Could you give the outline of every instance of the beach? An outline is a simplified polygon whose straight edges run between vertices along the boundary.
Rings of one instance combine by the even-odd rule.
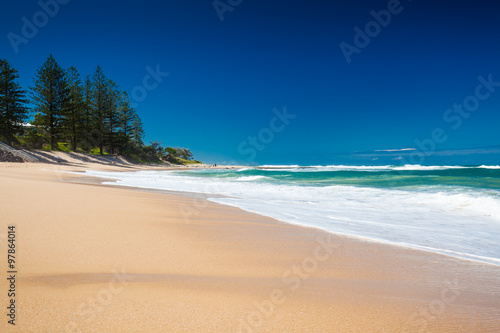
[[[8,324],[7,312],[9,281],[3,277],[1,285],[2,331],[11,332],[426,332],[496,332],[500,326],[500,266],[458,259],[435,253],[337,235],[313,228],[301,227],[210,201],[196,195],[101,185],[101,179],[62,171],[133,171],[149,167],[100,165],[80,163],[76,166],[1,163],[0,168],[0,191],[3,217],[0,224],[2,271],[7,276],[7,227],[15,224],[17,245],[16,262],[16,326]]]

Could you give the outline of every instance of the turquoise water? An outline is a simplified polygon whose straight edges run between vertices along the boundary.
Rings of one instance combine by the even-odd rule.
[[[188,171],[184,174],[196,177],[211,177],[227,179],[242,180],[241,177],[255,177],[247,179],[251,180],[279,184],[291,184],[301,186],[321,186],[342,185],[361,186],[381,188],[422,188],[428,186],[458,186],[482,189],[489,189],[500,190],[500,168],[483,166],[423,167],[418,168],[390,166],[382,167],[349,167],[327,167],[257,168],[241,169],[237,171],[224,171],[214,170]]]

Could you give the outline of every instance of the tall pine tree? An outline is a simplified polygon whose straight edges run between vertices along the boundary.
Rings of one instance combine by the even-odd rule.
[[[143,126],[142,122],[140,118],[137,114],[134,114],[134,116],[130,133],[130,136],[132,140],[136,147],[143,147],[144,145],[143,141],[144,133]]]
[[[50,142],[51,150],[55,149],[57,141],[61,136],[63,131],[63,122],[66,108],[70,99],[70,93],[65,72],[56,61],[52,54],[50,55],[42,66],[38,70],[34,80],[35,85],[32,88],[32,96],[35,107],[35,111],[39,114],[37,118],[37,125],[43,126]]]
[[[93,112],[92,119],[92,128],[95,133],[94,138],[97,134],[96,141],[96,145],[99,149],[102,156],[104,152],[105,128],[106,102],[107,86],[107,80],[103,72],[102,68],[98,65],[92,77],[92,90],[91,107]]]
[[[21,134],[24,128],[23,124],[28,115],[28,110],[25,106],[27,102],[26,97],[26,93],[15,80],[19,78],[17,70],[10,66],[7,60],[0,59],[0,134],[8,144],[12,145],[16,134]]]
[[[84,89],[78,72],[75,67],[71,67],[66,71],[69,93],[69,99],[65,108],[64,113],[63,129],[66,137],[70,140],[71,144],[72,150],[76,151],[78,147],[78,143],[81,137],[85,109],[84,100]]]
[[[105,127],[105,142],[111,154],[114,154],[117,144],[117,140],[119,129],[120,122],[119,115],[120,93],[117,85],[112,79],[108,79],[106,84],[105,105],[104,123]]]
[[[121,93],[120,102],[119,116],[120,126],[123,134],[129,138],[132,127],[132,123],[135,115],[135,110],[132,108],[130,100],[127,93],[124,91]]]
[[[130,134],[132,127],[132,122],[134,117],[135,111],[132,107],[127,93],[124,91],[120,93],[118,114],[119,127],[120,129],[118,134],[117,141],[120,153],[130,148]]]
[[[96,135],[93,127],[94,125],[93,121],[95,112],[93,106],[93,83],[91,75],[87,75],[82,89],[83,96],[82,107],[83,105],[82,116],[80,122],[80,130],[81,132],[78,145],[80,146],[80,148],[88,152],[94,147],[98,146],[98,140],[102,136]]]

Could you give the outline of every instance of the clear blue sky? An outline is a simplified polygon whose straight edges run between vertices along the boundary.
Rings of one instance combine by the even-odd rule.
[[[446,1],[402,0],[398,6],[396,1],[296,1],[232,0],[233,6],[220,17],[210,0],[152,1],[61,0],[58,11],[44,26],[42,8],[37,1],[19,0],[3,3],[0,13],[0,58],[7,58],[20,73],[23,88],[30,86],[37,68],[52,53],[63,67],[75,66],[82,75],[90,74],[99,63],[105,73],[130,94],[143,84],[147,66],[170,74],[136,106],[147,132],[146,141],[158,139],[168,146],[190,147],[197,158],[211,162],[256,162],[262,164],[332,164],[342,162],[339,153],[408,148],[416,147],[415,140],[432,139],[432,131],[440,127],[448,138],[436,144],[436,149],[457,149],[500,145],[500,87],[481,100],[467,118],[453,112],[442,118],[454,103],[462,104],[468,96],[475,96],[479,75],[500,82],[500,5],[493,1]],[[377,28],[370,13],[387,9],[393,10],[390,22],[371,32],[371,40],[352,54],[348,64],[339,44],[344,42],[354,46],[355,28]],[[19,45],[17,54],[7,36],[10,32],[22,36],[23,17],[33,24],[34,16],[40,26],[38,32]],[[285,105],[288,113],[297,116],[283,127],[279,120],[272,123],[274,107],[282,112]],[[250,143],[249,136],[256,136],[259,150]],[[483,87],[481,97],[490,91]]]

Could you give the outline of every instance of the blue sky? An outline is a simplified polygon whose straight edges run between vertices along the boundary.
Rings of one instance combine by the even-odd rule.
[[[487,81],[500,82],[500,24],[497,5],[491,1],[343,1],[302,1],[222,0],[217,3],[231,9],[219,14],[210,0],[160,1],[107,1],[59,0],[57,13],[44,22],[43,9],[37,1],[20,0],[4,3],[0,15],[0,58],[7,58],[20,73],[22,87],[30,86],[37,68],[52,53],[63,67],[75,66],[82,75],[90,74],[99,63],[106,75],[116,81],[122,89],[138,97],[149,68],[170,73],[156,86],[153,78],[145,81],[154,87],[144,99],[137,98],[137,111],[143,120],[147,134],[146,141],[158,139],[168,146],[190,147],[197,158],[210,162],[277,164],[333,164],[345,162],[345,153],[392,149],[418,148],[416,142],[434,141],[436,151],[500,145],[500,87],[492,86],[480,88],[481,100],[475,97],[480,75]],[[14,50],[8,33],[23,36],[23,17],[41,27]],[[351,57],[349,64],[339,45],[344,42],[355,47],[356,27],[370,35]],[[453,112],[453,105],[466,102],[473,111]],[[445,140],[433,140],[432,134],[435,129],[442,129]],[[290,117],[283,123],[273,110],[282,114],[285,107]],[[372,10],[384,19],[384,26],[370,22],[375,20]],[[422,163],[430,163],[433,152],[422,151],[426,158]],[[56,0],[41,1],[53,9]],[[390,13],[390,23],[383,13]]]

